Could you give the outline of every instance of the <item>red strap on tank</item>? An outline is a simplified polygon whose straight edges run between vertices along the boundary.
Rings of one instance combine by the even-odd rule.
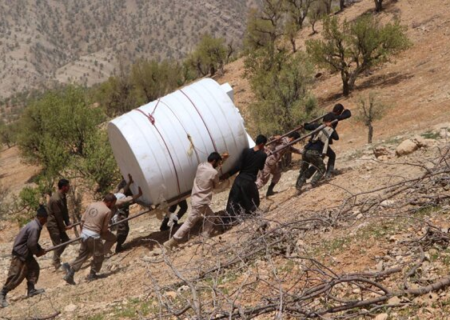
[[[143,114],[150,122],[154,127],[158,133],[160,137],[164,143],[167,150],[171,159],[175,173],[177,182],[178,191],[181,195],[181,190],[180,185],[179,178],[175,163],[170,151],[170,150],[164,138],[161,133],[158,129],[155,124],[155,119],[153,115],[159,103],[159,99],[158,102],[155,108],[151,114],[147,114],[141,110],[139,109],[133,109]]]

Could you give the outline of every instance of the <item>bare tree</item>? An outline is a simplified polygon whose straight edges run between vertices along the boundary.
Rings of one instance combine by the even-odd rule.
[[[361,109],[359,114],[356,118],[359,122],[363,123],[368,129],[368,143],[371,144],[373,139],[373,130],[374,132],[373,123],[374,121],[379,120],[384,116],[386,112],[387,106],[382,103],[376,99],[376,93],[370,93],[368,99],[360,98],[359,105]]]

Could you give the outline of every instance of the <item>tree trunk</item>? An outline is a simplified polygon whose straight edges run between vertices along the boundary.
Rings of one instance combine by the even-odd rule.
[[[345,0],[341,0],[339,1],[340,7],[340,11],[343,11],[345,8]]]
[[[348,77],[343,74],[341,75],[343,86],[343,94],[344,96],[348,96],[350,92],[350,88],[349,81]]]
[[[356,80],[360,73],[360,71],[358,69],[353,71],[348,78],[349,91],[353,91],[355,87],[355,84]]]
[[[372,144],[373,134],[373,127],[371,123],[368,126],[368,143],[371,144]]]
[[[382,9],[382,4],[383,0],[374,0],[375,2],[376,12],[381,12],[383,8]]]
[[[209,70],[210,76],[214,76],[216,72],[215,66],[211,64],[210,67],[210,72]]]
[[[297,51],[295,38],[296,37],[292,36],[291,35],[290,40],[292,47],[294,53],[298,52]]]

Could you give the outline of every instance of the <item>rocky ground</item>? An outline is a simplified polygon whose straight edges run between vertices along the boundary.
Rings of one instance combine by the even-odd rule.
[[[269,199],[263,199],[259,215],[236,226],[224,233],[220,231],[210,240],[201,239],[196,229],[188,242],[182,245],[181,249],[169,255],[160,255],[159,244],[169,238],[168,232],[159,232],[159,220],[144,216],[131,222],[131,232],[124,252],[113,256],[104,262],[102,279],[88,284],[84,279],[89,271],[88,265],[76,275],[77,286],[67,285],[62,279],[63,273],[52,271],[50,254],[38,259],[42,268],[39,285],[47,291],[43,296],[25,299],[25,283],[9,294],[10,307],[0,310],[0,319],[41,319],[59,312],[58,319],[86,319],[171,318],[185,306],[196,303],[189,286],[195,286],[203,302],[202,313],[218,316],[233,297],[235,304],[241,307],[257,306],[277,294],[273,287],[276,283],[285,287],[286,301],[302,280],[302,268],[306,268],[305,262],[297,257],[300,253],[322,264],[333,273],[380,272],[398,267],[402,270],[382,282],[385,287],[400,288],[404,277],[420,257],[420,250],[402,242],[426,235],[428,223],[445,231],[450,226],[446,218],[450,207],[448,203],[448,180],[440,190],[441,201],[428,206],[405,204],[405,194],[380,201],[374,208],[369,210],[357,202],[383,198],[388,192],[368,192],[373,190],[423,176],[447,146],[446,132],[436,130],[431,137],[429,132],[418,134],[411,141],[414,146],[401,157],[394,155],[405,139],[401,136],[376,146],[369,146],[340,154],[338,161],[339,175],[315,189],[295,198],[293,186],[298,173],[296,168],[286,172],[276,189],[279,193]],[[371,314],[379,319],[413,319],[416,314],[421,319],[443,318],[450,299],[450,293],[445,289],[428,295],[391,297],[384,304],[401,304],[398,308],[375,309]],[[444,240],[443,244],[438,242],[422,248],[424,260],[411,282],[413,286],[422,286],[447,275],[450,268],[450,253]],[[250,248],[257,249],[262,244],[254,238],[258,233],[270,240],[273,234],[293,237],[280,243],[294,243],[290,253],[274,254],[269,244],[265,254],[244,258]],[[12,242],[19,228],[9,222],[2,222],[0,240],[0,282],[5,281]],[[227,191],[214,195],[213,209],[217,212],[225,207]],[[407,200],[424,199],[422,190],[411,188],[406,193]],[[78,244],[68,247],[63,256],[64,261],[69,261],[76,257]],[[368,288],[342,287],[340,294],[357,295]],[[190,281],[219,265],[224,267],[212,276]],[[45,248],[51,245],[45,230],[41,242]],[[258,315],[257,319],[273,319],[275,312]],[[193,307],[185,311],[185,318],[196,317]],[[200,289],[206,286],[216,287],[216,295]],[[356,194],[361,194],[347,210],[346,204]],[[298,227],[285,230],[282,226],[299,224],[305,229]],[[308,306],[319,305],[322,297],[318,297]],[[210,305],[214,300],[219,311],[213,312]],[[255,286],[256,292],[244,286],[251,283]],[[412,207],[418,207],[418,212],[411,214]],[[313,219],[323,222],[311,225]],[[436,193],[430,191],[429,196],[435,198]],[[132,213],[137,213],[141,208],[135,207]],[[324,318],[335,319],[333,314]],[[243,261],[232,261],[237,257]],[[261,224],[264,231],[257,229]],[[338,212],[343,218],[335,216]]]

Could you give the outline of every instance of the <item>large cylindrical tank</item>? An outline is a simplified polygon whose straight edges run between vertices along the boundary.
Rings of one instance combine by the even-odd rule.
[[[144,193],[139,202],[145,205],[158,204],[164,201],[172,201],[189,195],[193,182],[198,164],[205,161],[210,153],[216,151],[220,153],[228,152],[231,157],[223,164],[222,173],[226,172],[235,165],[244,149],[248,147],[252,142],[245,131],[243,119],[232,101],[232,90],[228,84],[220,85],[212,79],[203,79],[166,96],[131,111],[111,121],[108,125],[109,140],[116,160],[123,176],[132,175],[135,182],[132,186],[133,193],[137,193],[137,186],[141,187]]]

